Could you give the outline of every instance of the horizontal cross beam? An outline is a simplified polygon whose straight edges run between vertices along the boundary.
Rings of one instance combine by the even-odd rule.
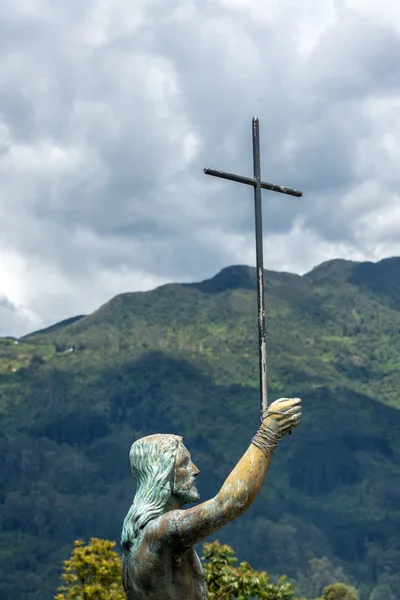
[[[205,168],[204,171],[205,174],[214,176],[220,178],[229,180],[253,186],[255,188],[257,185],[257,179],[222,171],[212,168]],[[289,188],[261,181],[260,184],[261,188],[297,197],[301,197],[303,192]]]

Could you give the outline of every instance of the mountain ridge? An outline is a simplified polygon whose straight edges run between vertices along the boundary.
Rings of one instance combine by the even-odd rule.
[[[200,468],[199,487],[203,499],[214,495],[249,443],[259,423],[256,284],[254,268],[238,265],[223,270],[214,277],[196,284],[168,284],[147,292],[119,294],[92,314],[59,324],[18,340],[0,338],[0,449],[3,459],[0,492],[0,597],[6,600],[49,600],[54,597],[62,560],[68,556],[74,539],[94,536],[118,539],[122,521],[132,499],[133,487],[127,457],[132,440],[155,431],[181,433]],[[246,515],[220,532],[217,538],[233,545],[239,557],[277,576],[285,571],[298,587],[298,594],[314,597],[309,584],[342,570],[345,579],[358,585],[361,600],[386,588],[394,599],[400,584],[396,565],[400,564],[400,490],[397,483],[400,478],[400,403],[397,392],[400,382],[400,290],[397,285],[399,258],[371,268],[334,260],[319,266],[311,277],[266,271],[266,293],[269,402],[280,396],[301,395],[304,406],[302,425],[289,438],[282,441],[261,494]],[[325,556],[325,576],[310,559]]]
[[[345,259],[330,259],[314,267],[309,271],[302,275],[286,271],[264,270],[264,276],[266,288],[270,278],[286,281],[293,279],[298,281],[305,280],[311,283],[320,283],[328,278],[330,282],[339,281],[356,285],[361,285],[365,276],[369,276],[372,272],[374,276],[380,276],[382,270],[386,271],[383,275],[388,276],[387,267],[398,274],[400,287],[400,257],[388,257],[375,262],[369,261],[353,261]],[[94,312],[96,312],[117,298],[141,294],[147,295],[174,286],[192,288],[207,292],[219,293],[232,289],[242,288],[252,290],[256,290],[256,268],[245,265],[233,265],[223,268],[213,276],[199,282],[181,283],[170,282],[146,291],[130,292],[125,292],[117,295],[106,302]],[[27,339],[38,334],[50,333],[60,328],[64,328],[91,315],[84,314],[68,318],[39,330],[27,334],[18,339]],[[356,269],[356,274],[352,273]]]

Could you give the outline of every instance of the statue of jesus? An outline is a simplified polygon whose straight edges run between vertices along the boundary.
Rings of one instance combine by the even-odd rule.
[[[183,443],[183,437],[169,434],[155,434],[137,440],[132,446],[130,453],[130,461],[133,474],[137,480],[137,489],[134,500],[124,521],[121,540],[123,570],[122,577],[127,600],[207,600],[207,589],[201,563],[194,546],[246,511],[261,489],[274,451],[280,439],[299,424],[301,413],[301,400],[283,398],[271,403],[265,418],[247,450],[228,477],[215,497],[191,508],[183,509],[185,504],[194,503],[200,500],[195,479],[199,473]]]

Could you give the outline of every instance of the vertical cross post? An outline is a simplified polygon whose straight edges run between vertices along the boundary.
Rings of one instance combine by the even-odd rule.
[[[252,121],[253,161],[253,178],[242,176],[227,172],[220,171],[212,168],[205,168],[204,173],[209,175],[253,186],[254,190],[255,225],[256,255],[257,287],[258,322],[259,362],[260,402],[260,415],[262,421],[265,418],[268,406],[266,333],[265,326],[265,307],[263,257],[263,240],[261,194],[261,190],[265,189],[298,197],[302,197],[302,192],[281,186],[261,181],[260,150],[259,127],[259,120],[255,116]]]
[[[268,404],[266,349],[265,312],[265,301],[263,271],[263,239],[261,193],[261,176],[260,153],[259,124],[259,120],[253,117],[252,124],[253,158],[253,172],[255,181],[254,192],[255,228],[256,254],[257,288],[258,324],[259,360],[260,407],[260,412],[261,419],[262,421],[267,410]]]

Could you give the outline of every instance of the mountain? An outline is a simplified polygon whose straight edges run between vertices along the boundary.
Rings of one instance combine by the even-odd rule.
[[[135,493],[127,459],[132,440],[153,432],[181,433],[201,472],[198,481],[202,499],[213,496],[248,445],[259,423],[256,287],[255,269],[240,265],[226,268],[210,279],[199,283],[165,285],[149,292],[119,294],[91,315],[75,317],[20,339],[0,338],[0,598],[7,600],[48,600],[54,597],[63,559],[69,555],[74,539],[95,536],[118,540],[122,522]],[[279,445],[263,490],[249,512],[214,536],[234,547],[240,559],[276,575],[285,572],[305,595],[316,597],[322,584],[340,572],[342,578],[358,586],[361,599],[396,596],[400,585],[400,399],[400,257],[373,264],[336,260],[323,263],[304,276],[265,271],[268,339],[269,402],[281,396],[298,395],[303,398],[303,420],[300,427]]]

